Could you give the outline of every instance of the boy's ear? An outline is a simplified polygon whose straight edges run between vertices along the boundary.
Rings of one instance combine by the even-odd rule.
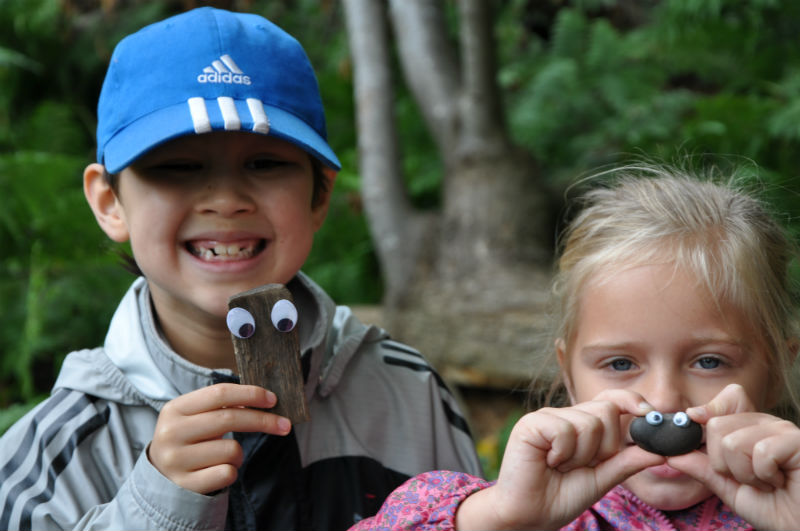
[[[555,340],[555,345],[558,362],[564,385],[569,396],[571,404],[575,404],[576,402],[574,397],[573,386],[569,374],[569,367],[567,361],[566,344],[563,338],[559,338]]]
[[[129,236],[122,206],[111,186],[106,179],[104,166],[98,163],[92,163],[85,168],[83,176],[83,184],[85,196],[101,229],[107,234],[109,238],[117,242],[123,242],[128,240]]]
[[[322,193],[317,199],[316,204],[312,206],[312,214],[314,230],[319,230],[324,222],[327,215],[330,204],[333,188],[337,174],[335,170],[326,167],[322,169],[322,171],[328,181],[328,185],[325,192]]]

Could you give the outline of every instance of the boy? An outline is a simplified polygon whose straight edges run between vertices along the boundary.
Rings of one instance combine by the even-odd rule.
[[[74,352],[66,358],[51,397],[11,428],[0,441],[0,529],[343,529],[376,512],[386,495],[408,477],[429,469],[445,468],[480,473],[471,440],[452,396],[418,353],[389,339],[384,331],[360,324],[346,307],[338,307],[300,270],[326,214],[338,161],[326,141],[324,116],[314,73],[300,44],[262,17],[202,7],[156,23],[124,39],[114,52],[98,104],[98,162],[85,168],[84,185],[87,200],[101,228],[115,241],[129,241],[140,273],[113,316],[104,347]],[[237,384],[232,343],[225,322],[228,296],[268,283],[286,283],[300,312],[298,327],[310,421],[296,426],[265,410],[281,399],[268,390]]]

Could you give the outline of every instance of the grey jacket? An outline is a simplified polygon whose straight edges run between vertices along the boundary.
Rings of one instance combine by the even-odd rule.
[[[451,393],[419,353],[390,339],[384,330],[360,323],[347,307],[338,306],[302,272],[289,285],[299,312],[299,334],[311,421],[296,425],[287,438],[260,434],[230,434],[241,443],[246,456],[235,485],[209,496],[182,489],[157,472],[143,451],[150,442],[161,406],[174,397],[217,382],[236,380],[230,371],[206,369],[177,356],[157,331],[146,282],[141,278],[134,282],[112,318],[104,347],[70,353],[65,360],[51,396],[9,429],[0,441],[0,529],[152,529],[175,530],[229,529],[344,529],[377,511],[386,495],[408,477],[427,470],[448,469],[480,475],[480,467],[467,426]]]

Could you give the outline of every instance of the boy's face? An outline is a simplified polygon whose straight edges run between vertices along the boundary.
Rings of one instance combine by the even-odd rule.
[[[161,320],[165,312],[178,313],[190,319],[201,314],[225,318],[228,296],[268,283],[286,283],[298,272],[310,251],[314,234],[324,221],[329,199],[326,193],[312,208],[313,174],[309,154],[292,144],[272,137],[249,133],[216,132],[178,138],[152,150],[121,172],[115,205],[119,218],[118,233],[106,231],[117,242],[129,239],[136,262],[148,280]]]

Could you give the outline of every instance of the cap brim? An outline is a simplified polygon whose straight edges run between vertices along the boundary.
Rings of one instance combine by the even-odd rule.
[[[102,158],[99,162],[103,163],[109,173],[118,173],[148,151],[174,138],[197,133],[186,102],[161,109],[143,117],[117,132],[102,148]],[[340,162],[326,141],[310,126],[292,114],[276,107],[263,105],[269,124],[267,135],[280,138],[296,145],[318,159],[325,165],[337,171],[341,169]],[[254,130],[254,121],[250,116],[246,100],[234,100],[240,121],[239,127],[226,129],[225,121],[215,100],[206,100],[210,131],[238,131],[265,134]]]

